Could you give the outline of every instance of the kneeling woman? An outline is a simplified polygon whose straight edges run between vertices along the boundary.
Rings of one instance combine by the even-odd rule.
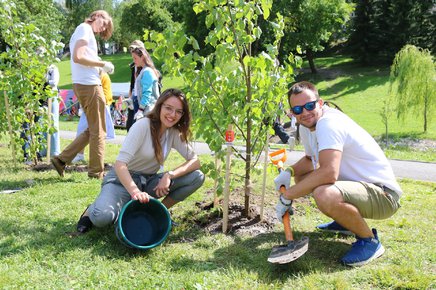
[[[114,167],[104,178],[100,194],[94,203],[89,206],[82,215],[77,226],[77,230],[83,233],[88,231],[93,225],[100,227],[115,223],[124,204],[133,199],[137,200],[142,203],[147,203],[151,196],[157,198],[163,198],[162,203],[168,208],[185,199],[199,188],[204,183],[204,174],[199,170],[200,162],[188,141],[190,134],[190,126],[191,118],[188,103],[183,93],[176,89],[169,89],[163,92],[155,104],[154,109],[143,118],[138,120],[130,129],[124,141]],[[172,147],[176,150],[187,160],[183,164],[169,171],[162,172],[164,162]]]

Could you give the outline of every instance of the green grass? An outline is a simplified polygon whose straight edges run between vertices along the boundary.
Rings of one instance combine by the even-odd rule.
[[[212,179],[208,178],[201,189],[171,210],[173,217],[180,225],[172,230],[167,240],[160,246],[146,252],[137,252],[122,245],[116,238],[112,227],[96,229],[85,235],[73,238],[64,234],[74,230],[78,217],[86,206],[94,200],[99,191],[100,181],[88,179],[86,173],[67,173],[65,179],[60,179],[54,170],[39,172],[28,170],[20,165],[16,169],[11,163],[10,150],[4,145],[0,145],[0,190],[19,188],[24,189],[13,194],[0,194],[0,288],[5,289],[110,289],[291,289],[434,289],[436,285],[435,265],[436,257],[434,223],[436,219],[436,183],[417,182],[410,180],[401,180],[400,184],[404,190],[401,209],[391,218],[379,221],[369,220],[370,226],[377,228],[386,250],[384,255],[369,265],[359,268],[350,268],[339,265],[338,259],[348,250],[354,239],[341,236],[320,233],[313,230],[317,224],[329,220],[315,208],[313,200],[297,200],[295,204],[296,210],[292,223],[296,238],[306,235],[310,238],[309,251],[299,260],[283,266],[270,265],[266,260],[272,246],[283,242],[284,236],[280,223],[267,232],[256,236],[211,234],[203,230],[195,223],[199,220],[207,220],[217,212],[201,210],[196,206],[196,202],[211,201]],[[276,200],[272,182],[276,171],[272,169],[268,171],[266,199],[267,209],[271,210]],[[254,173],[252,202],[259,200],[262,177]],[[111,163],[115,160],[119,147],[108,143],[105,161]],[[172,154],[166,167],[171,168],[182,162],[180,157]],[[234,177],[242,174],[242,164],[234,164]],[[212,161],[211,156],[201,156],[202,162]],[[242,185],[235,181],[233,185],[235,192]],[[69,142],[62,140],[63,147]]]

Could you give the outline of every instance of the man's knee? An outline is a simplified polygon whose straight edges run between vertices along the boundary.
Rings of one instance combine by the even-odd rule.
[[[333,185],[323,185],[316,187],[313,191],[313,197],[319,209],[324,212],[328,212],[335,205],[339,203],[342,199],[340,191]]]

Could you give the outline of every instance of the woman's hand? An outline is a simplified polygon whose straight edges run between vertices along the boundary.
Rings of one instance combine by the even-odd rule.
[[[143,192],[139,190],[136,190],[131,196],[133,200],[137,200],[141,203],[148,203],[150,199],[150,196],[145,192]]]
[[[162,197],[166,196],[169,192],[169,188],[171,183],[171,178],[170,180],[169,174],[164,174],[159,181],[159,182],[155,188],[154,189],[155,192],[158,197]]]

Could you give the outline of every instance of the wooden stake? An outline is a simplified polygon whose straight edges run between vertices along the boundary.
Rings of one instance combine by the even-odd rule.
[[[46,157],[46,161],[49,165],[50,164],[50,160],[51,142],[51,135],[48,131],[47,133],[47,138]],[[49,98],[48,101],[48,111],[47,113],[48,119],[51,125],[52,112],[52,98]]]
[[[220,179],[216,178],[214,181],[214,199],[213,204],[214,208],[217,208],[219,205],[219,198],[217,193],[218,181]],[[218,159],[218,154],[215,154],[215,168],[217,172],[218,177],[219,176],[221,172],[221,162],[219,158]]]
[[[232,142],[227,142],[226,168],[225,177],[224,199],[223,204],[223,223],[222,230],[223,228],[223,233],[226,233],[228,229],[228,214],[229,202],[230,180],[230,170],[231,164],[232,146]],[[228,131],[232,131],[232,124],[228,125]]]
[[[265,196],[266,181],[267,173],[268,162],[269,144],[269,132],[267,129],[265,147],[264,158],[263,175],[262,194],[260,209],[260,220],[263,221],[264,202]]]

